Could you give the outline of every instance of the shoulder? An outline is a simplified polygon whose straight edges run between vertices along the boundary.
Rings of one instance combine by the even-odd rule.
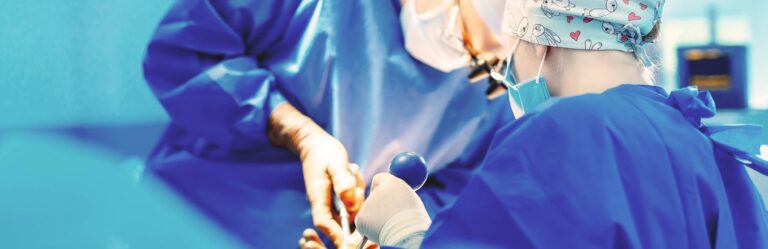
[[[544,121],[555,118],[559,120],[579,121],[581,122],[590,121],[594,122],[599,117],[604,117],[614,112],[627,111],[631,111],[625,100],[617,96],[605,94],[585,94],[583,95],[560,98],[554,98],[532,112],[530,114],[534,116],[538,116],[540,121],[544,116]]]
[[[616,127],[640,127],[630,124],[644,117],[631,103],[619,97],[602,94],[586,94],[577,96],[551,99],[533,111],[512,122],[507,123],[497,131],[492,142],[491,149],[509,152],[510,148],[522,148],[517,152],[525,154],[538,154],[543,147],[548,150],[569,149],[575,146],[599,147],[610,143],[611,139],[602,139],[611,134],[609,130]]]
[[[517,130],[524,130],[528,131],[540,127],[545,127],[549,130],[556,129],[570,129],[574,126],[593,128],[600,128],[599,124],[605,122],[608,117],[614,116],[618,113],[625,113],[633,111],[623,100],[614,96],[599,94],[587,94],[572,97],[552,98],[534,110],[528,113],[516,121],[508,124],[502,129]]]

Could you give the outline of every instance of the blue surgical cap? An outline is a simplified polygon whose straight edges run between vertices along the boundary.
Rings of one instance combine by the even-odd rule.
[[[529,42],[548,46],[587,50],[615,50],[627,52],[637,52],[647,41],[643,41],[643,37],[649,33],[660,19],[665,0],[507,0],[502,27],[503,32]]]

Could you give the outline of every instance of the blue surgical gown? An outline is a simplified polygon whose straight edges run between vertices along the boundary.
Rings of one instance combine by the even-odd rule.
[[[765,208],[745,169],[745,164],[764,174],[768,173],[768,163],[753,156],[758,153],[760,128],[752,126],[705,126],[700,119],[714,115],[714,105],[709,94],[689,88],[674,91],[670,94],[655,86],[623,85],[602,93],[552,99],[520,119],[506,125],[495,134],[485,159],[456,200],[437,214],[423,241],[424,248],[768,248],[768,220]]]
[[[287,0],[277,1],[242,0],[238,1],[186,0],[176,2],[161,22],[149,44],[144,64],[145,76],[155,94],[171,118],[171,123],[148,160],[148,169],[229,231],[256,248],[282,248],[295,245],[303,229],[312,225],[304,190],[300,160],[287,150],[273,147],[266,138],[267,119],[275,106],[288,101],[345,144],[352,162],[360,164],[366,178],[385,170],[392,156],[402,151],[415,151],[425,156],[433,173],[449,165],[469,169],[480,161],[463,153],[484,154],[470,149],[467,144],[489,142],[492,129],[478,128],[488,115],[483,83],[472,85],[466,81],[467,69],[444,74],[412,59],[404,49],[399,21],[399,1],[338,1]],[[429,193],[438,193],[442,185],[459,186],[450,183],[450,178],[443,178]],[[445,203],[452,195],[447,195],[437,203]]]

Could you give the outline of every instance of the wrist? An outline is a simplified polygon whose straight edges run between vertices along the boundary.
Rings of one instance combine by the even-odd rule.
[[[311,119],[296,109],[289,103],[286,102],[277,106],[272,112],[269,119],[269,123],[267,132],[270,142],[275,146],[284,147],[292,151],[298,155],[302,155],[302,152],[309,142],[309,137],[314,136],[318,134],[317,130],[321,130],[323,134],[325,131],[314,123]]]

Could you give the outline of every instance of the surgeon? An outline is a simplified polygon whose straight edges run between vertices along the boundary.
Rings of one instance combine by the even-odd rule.
[[[509,85],[508,95],[513,112],[520,119],[508,123],[496,133],[484,161],[455,201],[430,219],[421,200],[403,181],[389,174],[380,174],[374,177],[369,195],[356,218],[357,229],[364,235],[382,245],[410,248],[768,248],[768,215],[746,171],[745,166],[768,175],[768,162],[757,157],[761,127],[745,125],[717,126],[703,124],[701,119],[715,115],[715,105],[709,93],[691,87],[668,92],[654,84],[649,68],[652,64],[646,53],[648,44],[653,42],[660,30],[664,1],[650,0],[613,1],[545,1],[507,0],[503,31],[512,36],[511,62],[504,81]]]
[[[145,77],[171,119],[171,123],[148,160],[148,169],[239,239],[256,248],[281,248],[295,244],[304,229],[314,225],[337,246],[342,245],[350,230],[343,221],[342,207],[352,221],[362,201],[365,180],[385,170],[392,156],[405,150],[423,154],[430,162],[430,170],[446,172],[445,176],[431,181],[432,207],[441,206],[463,186],[469,172],[481,160],[492,134],[505,116],[488,115],[488,110],[499,110],[508,103],[503,97],[490,102],[484,93],[488,88],[485,84],[468,84],[470,59],[445,69],[431,60],[414,60],[403,40],[412,41],[413,35],[403,35],[400,23],[400,4],[395,1],[226,1],[190,0],[176,2],[159,25],[149,45],[144,63]],[[408,28],[413,31],[424,27],[419,24]]]
[[[429,214],[434,215],[439,209],[452,202],[460,192],[472,172],[481,163],[494,132],[514,118],[507,110],[509,105],[506,97],[499,97],[506,92],[504,86],[491,79],[486,80],[491,69],[500,65],[499,59],[505,52],[501,24],[505,0],[407,0],[401,2],[400,19],[405,49],[413,58],[435,69],[445,73],[461,72],[470,78],[470,82],[486,86],[487,106],[477,127],[472,133],[460,156],[443,167],[431,172],[430,177],[418,193],[424,202]],[[298,242],[301,248],[316,248],[322,246],[317,232],[312,229],[306,229]],[[361,238],[357,233],[349,237],[347,246],[356,246]],[[430,167],[440,163],[428,159]],[[386,158],[388,164],[391,156]]]

